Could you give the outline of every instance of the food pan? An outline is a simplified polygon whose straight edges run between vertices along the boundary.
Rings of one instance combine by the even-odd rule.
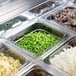
[[[0,76],[9,76],[14,75],[21,70],[26,66],[28,65],[30,61],[28,60],[26,59],[28,59],[26,55],[26,58],[20,51],[15,48],[16,47],[11,46],[11,44],[9,44],[9,42],[4,39],[1,39],[0,37]],[[8,42],[8,43],[7,44],[7,42]]]
[[[55,68],[58,68],[59,70],[66,72],[69,76],[75,76],[76,75],[76,69],[75,69],[75,55],[76,53],[74,52],[76,49],[75,47],[76,47],[76,37],[74,37],[68,40],[68,41],[63,45],[60,48],[53,52],[52,54],[50,54],[47,58],[44,59],[44,62],[50,66],[50,65],[53,65]],[[71,52],[71,51],[73,51]],[[73,52],[73,53],[72,52]]]
[[[51,75],[45,71],[44,70],[44,69],[39,68],[41,67],[36,66],[34,67],[33,67],[26,73],[21,76],[54,76],[52,75]]]
[[[37,6],[30,10],[30,12],[35,13],[42,13],[48,11],[50,9],[54,8],[55,6],[54,2],[49,0],[50,1],[47,1]]]
[[[27,20],[27,18],[21,15],[20,15],[15,18],[8,21],[4,23],[1,23],[0,26],[0,36],[3,36],[7,30],[8,31],[9,31],[15,28],[20,25]]]
[[[51,11],[46,14],[44,18],[45,20],[46,18],[46,20],[51,22],[51,21],[55,23],[56,23],[60,24],[57,26],[62,28],[61,29],[73,35],[75,35],[76,28],[75,19],[75,14],[76,6],[73,4],[75,3],[69,2],[60,7],[51,12]],[[65,13],[68,12],[68,14]],[[65,9],[65,10],[64,11],[64,9]],[[70,9],[70,10],[69,11],[69,9]],[[74,11],[74,12],[73,13],[73,11]],[[58,22],[58,20],[59,20],[59,21]]]
[[[35,64],[35,65],[31,67],[25,72],[24,73],[24,74],[20,76],[32,76],[30,75],[34,76],[32,75],[37,76],[69,76],[65,73],[57,70],[51,66],[51,67],[52,68],[48,67],[48,65],[43,62],[39,60],[37,61],[36,59]]]
[[[0,24],[0,31],[6,31],[10,29],[12,29],[16,27],[22,23],[23,22],[27,20],[28,19],[22,16],[19,16],[6,22],[2,24]]]
[[[47,52],[49,49],[53,48],[54,46],[58,44],[59,45],[62,41],[66,40],[68,38],[68,35],[65,33],[57,29],[52,28],[47,22],[45,23],[45,21],[42,21],[40,20],[38,21],[37,19],[35,22],[32,22],[32,23],[28,24],[29,26],[27,28],[23,28],[23,30],[21,30],[15,33],[14,35],[11,35],[11,36],[7,37],[7,39],[14,43],[16,46],[20,47],[23,50],[30,54],[28,54],[35,57],[40,57],[40,56],[44,55],[45,52]],[[20,45],[20,43],[23,43],[24,41],[22,42],[20,40],[24,40],[24,36],[26,36],[26,35],[28,36],[28,35],[30,35],[30,34],[34,36],[33,34],[35,33],[35,36],[37,33],[38,35],[41,34],[42,35],[42,38],[41,38],[41,35],[40,38],[36,40],[34,40],[33,44],[31,44],[31,45],[29,44],[31,46],[31,45],[34,45],[32,46],[34,50],[36,48],[36,51],[34,52],[34,51],[30,51],[28,48],[25,48],[25,46],[21,46],[21,45],[24,45],[22,44]],[[45,42],[42,42],[42,38],[43,38],[44,41],[45,41],[45,39],[47,40],[46,38],[49,38],[49,37],[47,37],[47,35],[52,36],[50,38],[53,36],[54,38],[53,39],[55,39],[55,40],[51,42],[52,44],[49,44],[49,47],[45,47],[45,45],[42,46],[42,44],[44,44]],[[37,48],[37,46],[41,47],[42,49],[41,52],[37,50],[37,49],[40,49],[40,48]],[[37,42],[37,40],[41,39],[41,41],[40,42],[38,41],[38,43],[36,43]],[[55,40],[58,40],[58,41],[54,42]],[[44,33],[45,33],[45,37],[44,37]],[[16,30],[14,30],[14,33]],[[36,37],[39,37],[39,36],[36,36]],[[26,41],[26,38],[25,38],[25,41]],[[31,41],[31,40],[28,40],[28,41]],[[30,38],[33,39],[33,38]],[[26,42],[29,43],[29,42]],[[50,40],[50,41],[52,41]],[[50,42],[48,41],[48,42]],[[47,44],[48,45],[48,43]],[[52,24],[51,25],[52,25]],[[44,38],[43,37],[44,37]],[[44,38],[45,38],[45,39]],[[55,38],[56,38],[56,39]],[[36,42],[35,41],[36,41]],[[31,42],[30,43],[31,43]],[[41,42],[42,42],[42,43]],[[19,44],[18,44],[19,43]],[[36,45],[35,45],[36,44]],[[38,45],[37,44],[38,44]],[[37,46],[36,46],[37,45]],[[40,46],[41,45],[41,46]],[[36,47],[35,47],[36,46]],[[41,46],[42,46],[42,47]],[[44,47],[43,46],[44,46]],[[43,47],[43,48],[42,47]],[[44,49],[44,50],[43,50]],[[40,54],[39,54],[40,53]]]
[[[56,0],[48,0],[32,8],[24,13],[24,15],[30,19],[31,19],[37,16],[40,16],[45,13],[49,11],[50,10],[54,9],[56,7],[61,6],[59,5],[63,4],[67,2],[67,0],[66,1],[60,0],[62,1]]]

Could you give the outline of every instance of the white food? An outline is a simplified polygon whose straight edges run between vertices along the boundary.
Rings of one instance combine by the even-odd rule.
[[[20,61],[11,57],[6,56],[2,53],[0,53],[0,76],[11,76],[12,73],[18,69],[21,65]]]
[[[57,67],[64,71],[68,73],[72,76],[76,76],[76,47],[71,47],[66,49],[65,47],[63,50],[63,52],[59,53],[61,54],[55,55],[55,57],[51,59],[50,57],[50,62]]]

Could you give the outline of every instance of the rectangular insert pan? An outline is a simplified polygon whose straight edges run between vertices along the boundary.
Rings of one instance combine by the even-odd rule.
[[[68,3],[58,8],[51,12],[51,11],[46,14],[44,18],[47,19],[45,20],[52,22],[50,21],[60,24],[57,26],[62,28],[60,29],[67,31],[67,32],[73,34],[71,35],[75,35],[76,27],[76,23],[75,19],[76,19],[75,17],[76,13],[75,15],[76,9],[75,3],[74,5],[72,2],[68,2]]]
[[[69,76],[72,76],[75,75],[75,69],[74,68],[75,68],[75,65],[73,65],[75,61],[75,56],[74,55],[76,54],[73,51],[75,51],[76,50],[75,47],[76,47],[76,37],[74,37],[68,40],[66,43],[59,48],[47,57],[43,61],[50,66],[50,65],[53,65],[55,68],[58,68],[60,70],[67,73]],[[55,64],[52,62],[52,59],[54,59],[56,57],[57,59],[56,59],[57,61],[54,62],[57,62],[57,64],[56,63]],[[60,60],[57,60],[60,59],[59,57],[61,57],[61,63]],[[59,61],[60,64],[58,65],[58,61]],[[66,52],[66,55],[63,53]],[[71,63],[71,66],[68,65]],[[68,50],[65,50],[65,49],[68,49]],[[61,54],[62,54],[62,57],[61,57]],[[62,66],[62,69],[61,69],[61,66]],[[73,52],[72,54],[71,52]],[[65,56],[63,57],[63,55]],[[66,63],[68,63],[67,65]],[[69,49],[71,49],[69,50]],[[70,51],[72,51],[70,52]],[[65,66],[63,67],[63,66]],[[74,48],[74,49],[73,48]],[[72,49],[72,50],[71,50]],[[58,58],[57,58],[58,57]],[[66,57],[66,58],[65,58]],[[63,58],[63,59],[62,58]],[[65,58],[65,59],[64,59]],[[70,59],[69,58],[70,58]],[[56,65],[55,65],[56,64]],[[59,68],[60,67],[60,68]],[[65,67],[65,68],[64,68]]]
[[[9,76],[10,74],[10,76],[15,74],[21,70],[26,66],[28,65],[30,61],[27,59],[27,56],[25,56],[21,53],[23,52],[21,52],[10,44],[7,40],[3,39],[0,38],[0,66],[3,66],[0,68],[1,70],[0,71],[0,75],[3,76],[3,75],[7,76],[5,75]],[[2,71],[2,67],[3,69],[5,71]]]
[[[47,24],[43,22],[37,21],[33,23],[33,21],[31,24],[27,24],[30,26],[26,28],[25,28],[22,30],[18,31],[18,33],[16,33],[13,35],[12,35],[6,39],[10,39],[10,41],[11,41],[17,46],[21,48],[25,51],[27,51],[30,55],[34,56],[39,57],[49,50],[53,48],[55,45],[59,45],[60,43],[68,38],[68,35],[65,33],[59,30],[53,28],[48,24]],[[35,37],[30,39],[30,40],[26,40],[26,38],[24,39],[24,37],[29,36],[31,33],[32,37],[34,33],[35,35],[36,36],[35,32],[36,33],[39,35],[39,34],[41,35],[36,37],[40,37],[41,38],[37,39],[39,38],[36,38],[37,40],[35,40],[31,43],[30,41],[34,39]],[[29,49],[32,45],[32,48],[35,49],[37,50],[35,50],[30,51],[27,47],[26,49],[25,46],[24,46],[26,42],[27,41],[29,42],[27,42],[28,44],[27,43],[28,47],[30,45]],[[48,38],[51,42],[49,44],[49,40],[46,46],[48,45],[48,47],[45,47],[45,43],[44,45],[45,42],[45,38],[47,40]],[[40,51],[42,52],[38,51],[37,49],[41,49],[43,47],[44,50]],[[44,39],[39,42],[39,40],[40,39],[42,39],[43,38]],[[20,42],[22,41],[20,40],[24,40],[22,43]],[[22,44],[20,46],[18,43],[20,43]],[[41,48],[36,47],[38,46],[41,47]],[[53,37],[53,42],[52,40]],[[41,36],[42,34],[42,37]],[[47,36],[48,35],[50,36]],[[50,37],[52,38],[49,38]]]

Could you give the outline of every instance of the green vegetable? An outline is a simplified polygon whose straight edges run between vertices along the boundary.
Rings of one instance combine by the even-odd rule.
[[[0,25],[0,31],[3,30],[7,30],[11,28],[13,24],[17,23],[19,21],[17,19],[13,19],[11,20],[10,20]]]
[[[27,49],[31,52],[32,52],[37,56],[41,56],[39,55],[43,54],[43,51],[44,53],[46,49],[53,46],[54,44],[59,42],[61,39],[61,38],[56,36],[52,34],[47,34],[46,32],[42,32],[40,31],[38,32],[32,32],[28,34],[24,35],[24,37],[16,43],[18,44],[18,45],[23,48]]]

